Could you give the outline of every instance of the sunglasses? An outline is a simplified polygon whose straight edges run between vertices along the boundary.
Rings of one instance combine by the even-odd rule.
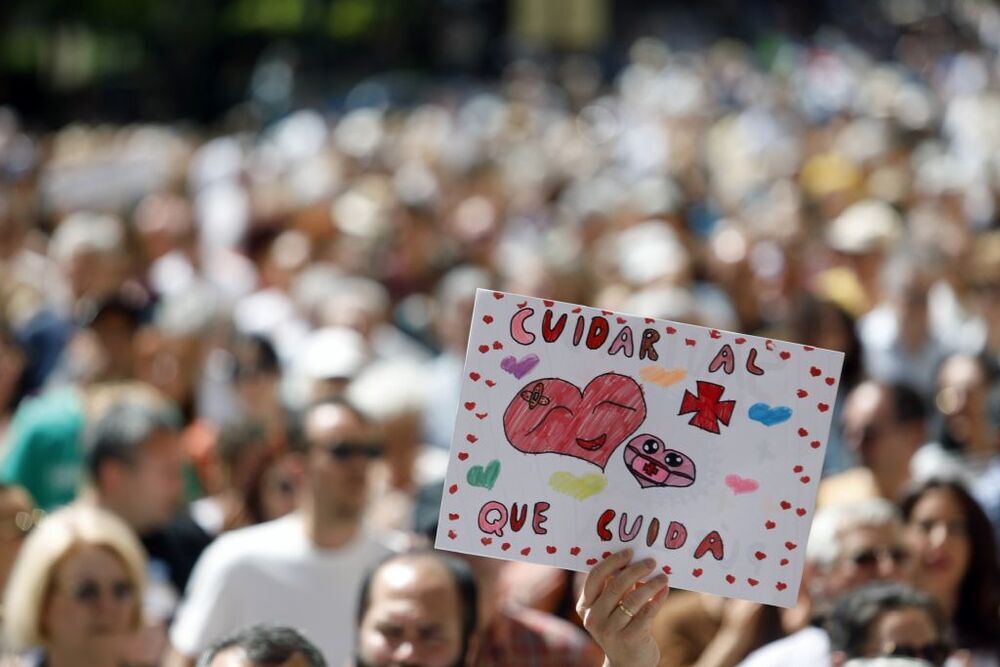
[[[951,653],[951,647],[942,641],[921,646],[889,642],[882,648],[881,657],[900,657],[924,660],[937,666],[943,665]]]
[[[132,582],[123,580],[115,582],[106,587],[102,587],[98,582],[92,579],[85,579],[73,588],[71,594],[72,599],[82,604],[88,605],[94,605],[107,593],[114,602],[124,602],[132,599],[136,589]]]
[[[355,458],[363,458],[369,460],[374,460],[381,457],[383,452],[382,447],[376,444],[370,443],[357,443],[344,442],[327,447],[326,450],[330,457],[339,462],[346,462]]]
[[[898,547],[893,548],[869,549],[859,552],[848,559],[860,568],[872,568],[878,565],[878,563],[887,558],[889,559],[896,565],[904,563],[910,558],[910,553],[905,549]]]

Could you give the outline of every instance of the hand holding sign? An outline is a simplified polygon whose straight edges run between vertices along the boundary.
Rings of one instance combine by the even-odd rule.
[[[623,545],[657,564],[653,570],[671,575],[672,586],[785,606],[795,605],[806,543],[843,354],[678,323],[624,315],[567,304],[480,290],[477,295],[459,414],[456,424],[436,547],[587,571]],[[603,615],[604,622],[623,614]]]

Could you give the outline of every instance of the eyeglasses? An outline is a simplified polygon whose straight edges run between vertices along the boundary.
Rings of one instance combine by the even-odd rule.
[[[108,587],[102,587],[95,579],[85,579],[79,583],[72,589],[70,596],[76,601],[85,605],[94,605],[107,593],[114,602],[123,602],[131,600],[135,592],[135,585],[130,581],[123,580],[111,583]]]
[[[943,665],[951,653],[951,647],[943,642],[937,642],[920,646],[905,644],[897,644],[893,642],[887,642],[883,647],[881,657],[901,657],[925,660],[936,666]]]
[[[330,457],[339,462],[343,463],[355,458],[363,458],[369,460],[373,460],[382,456],[383,451],[381,446],[371,443],[357,443],[343,442],[338,444],[327,447],[326,450]]]
[[[905,549],[898,547],[893,548],[867,549],[859,552],[848,559],[860,568],[872,568],[876,566],[885,559],[890,559],[895,566],[906,562],[910,557],[910,553]]]

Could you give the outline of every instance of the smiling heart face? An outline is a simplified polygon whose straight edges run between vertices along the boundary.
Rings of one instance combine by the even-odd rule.
[[[517,392],[505,412],[503,422],[508,441],[517,449],[526,453],[554,453],[573,456],[594,464],[603,470],[614,451],[645,420],[646,408],[641,388],[632,378],[615,373],[608,373],[595,377],[582,391],[575,385],[559,378],[547,378],[529,383]]]

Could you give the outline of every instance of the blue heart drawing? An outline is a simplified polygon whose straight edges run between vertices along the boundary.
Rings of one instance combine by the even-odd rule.
[[[765,403],[756,403],[749,408],[748,415],[751,420],[757,421],[768,427],[782,423],[788,420],[792,415],[792,409],[786,406],[778,406],[772,407]]]

